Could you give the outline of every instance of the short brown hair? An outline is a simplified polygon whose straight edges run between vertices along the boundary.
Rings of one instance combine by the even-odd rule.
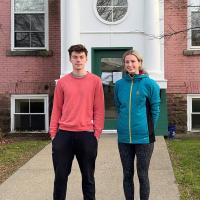
[[[68,50],[70,58],[73,51],[74,52],[78,52],[79,53],[84,52],[87,57],[88,51],[84,45],[80,44],[75,44],[77,45],[72,45]]]

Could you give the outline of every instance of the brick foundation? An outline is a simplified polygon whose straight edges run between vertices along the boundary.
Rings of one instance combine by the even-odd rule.
[[[6,94],[0,94],[0,130],[1,128],[2,132],[6,132],[9,131],[10,127],[10,95]]]
[[[0,92],[1,90],[0,97],[0,128],[2,131],[3,132],[9,132],[10,130],[10,124],[11,100],[10,101],[11,95],[28,94],[35,94],[33,95],[40,94],[48,94],[49,96],[49,118],[51,113],[52,108],[53,94],[55,86],[55,82],[50,83],[48,82],[39,82],[41,83],[35,82],[17,82],[15,83],[1,83]]]
[[[177,133],[177,134],[180,133],[182,134],[187,132],[187,96],[184,94],[167,94],[168,113],[168,118],[169,124],[174,125],[176,125]]]

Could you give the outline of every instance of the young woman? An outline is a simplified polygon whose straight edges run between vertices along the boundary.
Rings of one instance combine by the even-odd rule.
[[[149,198],[150,189],[148,173],[151,156],[153,151],[155,138],[154,131],[159,116],[160,108],[159,110],[160,102],[160,90],[158,84],[154,80],[150,79],[147,73],[142,69],[142,58],[135,50],[130,50],[123,55],[124,73],[123,78],[117,81],[115,87],[115,100],[118,113],[117,131],[118,133],[118,145],[123,171],[123,187],[126,200],[134,200],[134,185],[133,181],[134,171],[134,159],[137,158],[137,170],[140,186],[140,200],[148,200]]]

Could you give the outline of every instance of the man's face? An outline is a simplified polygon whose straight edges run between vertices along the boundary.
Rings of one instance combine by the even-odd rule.
[[[75,70],[83,70],[87,61],[87,57],[85,53],[86,52],[79,52],[81,53],[73,51],[70,58],[70,62],[72,63],[74,71]]]

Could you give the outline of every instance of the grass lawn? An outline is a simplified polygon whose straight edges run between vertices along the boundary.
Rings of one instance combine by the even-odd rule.
[[[8,138],[4,139],[4,142],[0,143],[0,184],[4,181],[14,172],[20,167],[24,164],[32,157],[50,142],[48,139],[41,139],[32,137],[32,138],[21,137],[17,137],[15,138]]]
[[[189,138],[185,139],[180,139],[170,140],[172,141],[167,140],[167,144],[172,162],[175,175],[177,182],[179,186],[179,190],[181,194],[181,200],[200,200],[200,138],[195,138],[187,139]]]

